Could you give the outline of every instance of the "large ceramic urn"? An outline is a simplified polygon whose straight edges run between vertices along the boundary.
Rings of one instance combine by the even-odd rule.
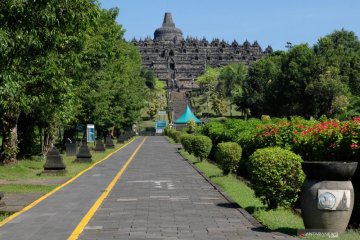
[[[352,211],[354,204],[354,191],[353,186],[350,180],[357,168],[357,162],[313,162],[310,161],[301,163],[303,170],[306,175],[306,179],[302,186],[300,199],[301,205],[301,212],[304,223],[306,229],[313,229],[318,231],[331,232],[344,232],[346,229],[351,216]]]

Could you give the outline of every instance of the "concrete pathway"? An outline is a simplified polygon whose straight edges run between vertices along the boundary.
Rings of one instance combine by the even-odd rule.
[[[185,239],[230,239],[293,239],[287,236],[257,231],[251,223],[238,211],[230,206],[229,202],[177,153],[176,147],[168,142],[162,137],[149,137],[139,151],[116,185],[85,227],[79,238],[83,240],[99,239],[103,240],[112,239]],[[81,220],[137,147],[143,139],[140,138],[134,142],[59,191],[36,206],[0,228],[0,239],[13,240],[48,240],[67,239]]]
[[[70,236],[72,232],[100,195],[134,151],[140,143],[142,139],[138,139],[112,156],[107,160],[99,164],[89,171],[85,173],[77,179],[28,211],[19,216],[0,228],[0,240],[65,240]]]

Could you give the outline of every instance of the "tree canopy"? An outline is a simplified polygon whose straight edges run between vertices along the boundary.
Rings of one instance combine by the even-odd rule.
[[[358,96],[359,92],[360,50],[360,42],[354,33],[344,30],[340,30],[319,39],[318,43],[311,47],[306,44],[302,44],[293,46],[287,51],[274,52],[250,66],[248,78],[245,81],[243,88],[244,92],[243,96],[236,99],[236,106],[243,108],[249,108],[253,116],[269,115],[281,117],[286,117],[295,115],[318,118],[322,116],[333,117],[348,116],[347,112],[351,111],[352,106],[357,106],[350,101],[355,100],[354,96]]]
[[[209,69],[195,82],[199,85],[205,99],[213,102],[214,111],[221,116],[220,99],[225,99],[236,105],[238,109],[255,117],[263,115],[269,115],[277,117],[289,117],[294,115],[318,118],[322,116],[332,117],[347,118],[360,113],[359,103],[360,91],[360,42],[358,38],[353,32],[342,29],[323,37],[312,47],[307,44],[289,45],[288,51],[277,51],[268,55],[249,66],[242,64],[231,64],[221,68]]]
[[[94,123],[100,132],[107,130],[114,127],[119,129],[128,127],[137,121],[140,116],[140,109],[144,107],[146,100],[146,89],[145,80],[141,73],[141,59],[137,48],[123,39],[124,30],[116,21],[119,12],[117,8],[107,10],[101,9],[99,4],[96,0],[47,1],[13,1],[0,1],[0,109],[2,144],[0,152],[0,160],[4,163],[11,163],[16,161],[17,154],[22,142],[30,142],[28,138],[35,138],[35,125],[39,128],[40,135],[44,132],[43,151],[49,149],[54,142],[55,130],[59,128],[73,128],[78,124]],[[31,134],[24,134],[29,130]],[[28,125],[21,122],[27,121]]]

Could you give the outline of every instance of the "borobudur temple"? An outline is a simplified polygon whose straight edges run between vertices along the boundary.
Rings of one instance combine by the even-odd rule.
[[[214,39],[210,42],[204,38],[200,40],[194,38],[188,37],[184,40],[182,31],[175,26],[171,13],[165,13],[164,20],[162,26],[154,31],[154,40],[148,37],[143,40],[135,40],[131,41],[138,47],[142,58],[143,65],[149,69],[153,70],[157,77],[161,80],[166,82],[168,87],[176,87],[183,90],[194,88],[194,81],[200,75],[204,73],[206,64],[212,67],[219,67],[227,65],[231,63],[244,63],[248,65],[273,51],[270,45],[263,51],[257,41],[252,44],[246,40],[243,44],[238,44],[235,39],[231,44],[223,40]]]

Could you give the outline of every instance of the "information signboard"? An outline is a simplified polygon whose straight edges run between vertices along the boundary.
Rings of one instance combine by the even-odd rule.
[[[162,129],[166,128],[166,121],[162,120],[159,120],[155,122],[155,128],[158,129]]]
[[[95,142],[95,131],[94,124],[87,124],[87,142]]]
[[[160,111],[159,110],[158,115],[163,116],[164,116],[166,115],[166,111]]]

